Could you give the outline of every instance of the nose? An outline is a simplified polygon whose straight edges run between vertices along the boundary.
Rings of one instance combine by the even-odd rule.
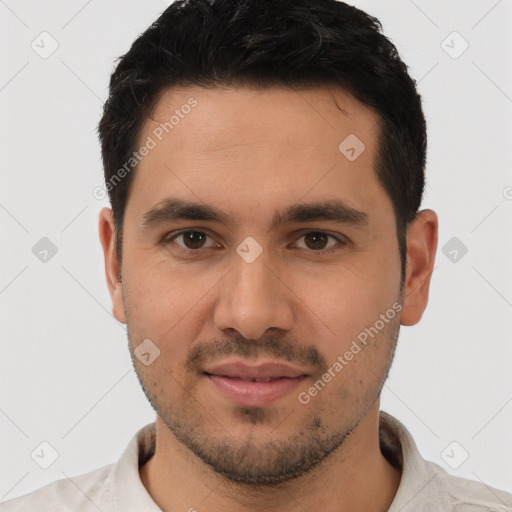
[[[246,262],[235,253],[231,270],[220,283],[219,296],[214,315],[214,321],[218,329],[223,331],[235,328],[244,338],[256,340],[260,339],[268,329],[290,330],[294,322],[294,301],[298,300],[296,296],[292,291],[291,283],[286,283],[286,276],[279,272],[278,267],[267,262],[263,254],[251,263]]]

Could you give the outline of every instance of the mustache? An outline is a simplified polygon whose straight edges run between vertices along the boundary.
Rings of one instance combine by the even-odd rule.
[[[205,364],[233,355],[248,359],[262,358],[266,356],[273,360],[286,361],[318,370],[319,374],[326,373],[328,366],[325,359],[315,346],[301,346],[295,341],[272,335],[259,340],[250,340],[239,334],[229,338],[215,339],[209,342],[201,343],[192,348],[187,357],[186,369],[193,372],[201,372]]]

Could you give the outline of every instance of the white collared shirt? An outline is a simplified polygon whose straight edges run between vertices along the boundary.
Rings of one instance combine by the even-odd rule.
[[[23,496],[0,503],[0,512],[161,512],[145,488],[140,478],[139,467],[153,455],[155,447],[155,423],[150,423],[136,433],[117,462],[82,475],[68,479],[61,479]],[[422,458],[411,435],[402,423],[387,413],[380,411],[380,435],[381,449],[390,462],[401,467],[402,473],[400,486],[388,512],[512,512],[512,495],[480,483],[453,476],[434,463]]]

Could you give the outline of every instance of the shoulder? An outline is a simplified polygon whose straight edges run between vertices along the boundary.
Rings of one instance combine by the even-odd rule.
[[[435,471],[436,475],[433,482],[435,481],[435,492],[433,495],[434,501],[437,496],[442,499],[446,498],[450,505],[449,510],[453,510],[453,512],[512,512],[512,494],[502,490],[497,489],[484,483],[471,480],[455,476],[450,474],[433,462],[426,461],[429,466]]]
[[[150,423],[140,429],[130,440],[119,460],[114,464],[107,465],[78,476],[62,478],[30,493],[14,499],[0,503],[0,512],[99,512],[111,512],[130,509],[141,510],[159,510],[154,503],[140,480],[139,465],[154,453],[155,441],[155,423]]]
[[[492,487],[484,483],[455,476],[449,473],[439,465],[422,457],[409,431],[401,422],[382,410],[380,415],[379,438],[382,452],[392,465],[402,468],[402,475],[400,485],[389,512],[512,512],[512,494]]]
[[[22,496],[0,503],[0,512],[69,512],[79,510],[85,512],[102,510],[104,512],[108,512],[111,501],[110,476],[112,464],[75,477],[63,478]]]

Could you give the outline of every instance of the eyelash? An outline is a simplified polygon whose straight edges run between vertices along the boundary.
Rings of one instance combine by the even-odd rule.
[[[338,242],[335,246],[320,250],[313,250],[301,248],[297,248],[314,254],[323,255],[334,252],[344,246],[348,245],[347,241],[324,231],[314,230],[313,230],[300,234],[299,239],[304,237],[309,234],[313,233],[318,234],[324,234]],[[173,235],[164,237],[163,242],[164,245],[172,244],[176,238],[187,233],[200,233],[212,238],[207,232],[193,229],[188,229],[172,234]],[[174,245],[178,245],[179,249],[188,253],[199,253],[201,250],[213,248],[215,247],[210,247],[195,249],[190,249],[177,244]]]

